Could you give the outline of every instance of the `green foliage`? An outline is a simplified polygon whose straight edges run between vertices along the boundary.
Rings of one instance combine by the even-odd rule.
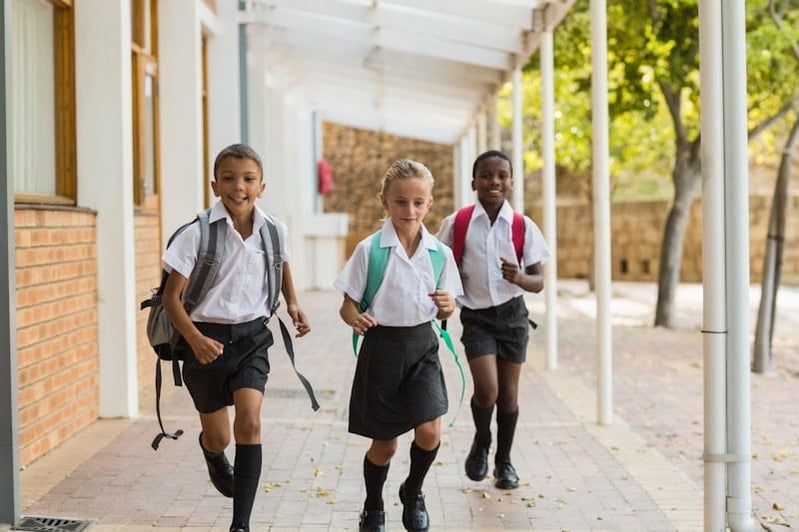
[[[607,8],[610,169],[613,181],[614,199],[657,196],[661,197],[672,192],[671,178],[675,157],[677,130],[688,143],[699,136],[699,33],[698,4],[696,0],[608,0]],[[591,52],[589,0],[578,0],[555,32],[555,147],[557,164],[566,174],[590,177],[592,155],[591,90]],[[799,40],[799,1],[776,1],[780,25],[776,24],[768,9],[768,2],[747,2],[747,61],[748,117],[750,130],[774,114],[787,102],[799,96],[795,80],[799,78],[799,58],[793,54]],[[523,96],[525,163],[527,171],[540,169],[543,163],[540,156],[541,100],[539,59],[536,54],[525,67]],[[759,136],[752,146],[761,157],[778,150],[787,126],[779,121]],[[508,84],[500,93],[499,117],[502,124],[511,128],[511,88]]]

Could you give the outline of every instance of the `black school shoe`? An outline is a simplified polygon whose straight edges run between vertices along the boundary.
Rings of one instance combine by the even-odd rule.
[[[475,436],[470,450],[465,462],[465,470],[467,477],[474,481],[481,481],[488,475],[488,447],[481,445],[478,441],[477,436]]]
[[[238,522],[240,523],[232,524],[229,530],[231,532],[249,532],[249,527],[246,523],[242,522]]]
[[[365,510],[360,514],[359,525],[359,532],[385,532],[385,512],[382,510],[371,510],[369,511]]]
[[[224,452],[216,453],[210,453],[202,446],[202,431],[199,437],[199,442],[208,470],[210,479],[215,488],[224,496],[230,498],[234,497],[234,469],[225,456]],[[237,532],[240,530],[247,532],[247,528],[240,529],[231,527],[231,531],[236,530]]]
[[[403,481],[399,489],[399,494],[400,500],[403,505],[402,523],[406,530],[418,532],[426,532],[429,528],[429,517],[424,500],[424,495],[420,492],[411,500],[406,503],[405,496],[405,485]]]
[[[495,479],[495,486],[500,489],[514,489],[519,487],[519,478],[512,464],[508,461],[502,461],[504,462],[497,463],[493,472]]]

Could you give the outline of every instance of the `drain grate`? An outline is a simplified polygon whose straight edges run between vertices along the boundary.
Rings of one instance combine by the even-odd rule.
[[[88,526],[90,522],[82,520],[42,517],[23,517],[20,523],[11,529],[13,530],[35,532],[77,532],[85,530]]]

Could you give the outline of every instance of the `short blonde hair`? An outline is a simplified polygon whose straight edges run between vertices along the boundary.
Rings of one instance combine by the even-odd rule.
[[[419,162],[407,159],[401,159],[394,162],[387,170],[382,179],[381,196],[385,196],[388,192],[391,186],[395,181],[413,178],[421,179],[424,183],[429,184],[431,192],[434,184],[434,179],[429,169],[423,164]]]

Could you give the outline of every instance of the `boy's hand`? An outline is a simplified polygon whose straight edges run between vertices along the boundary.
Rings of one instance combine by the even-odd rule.
[[[351,326],[353,330],[356,334],[363,335],[368,328],[378,325],[377,321],[370,315],[366,313],[362,313],[357,316],[355,320],[352,321]]]
[[[211,338],[202,335],[198,335],[187,342],[199,363],[203,365],[213,362],[223,354],[224,345],[223,344]]]
[[[518,265],[515,261],[500,257],[502,273],[503,279],[513,284],[520,284],[521,280],[519,278],[520,274],[523,275],[520,270]]]
[[[301,337],[311,331],[308,318],[298,305],[288,305],[287,310],[292,320],[294,326],[297,331],[296,337]]]
[[[445,319],[453,313],[456,305],[455,300],[448,292],[441,290],[437,290],[428,294],[431,298],[438,309],[437,317],[440,319]]]

